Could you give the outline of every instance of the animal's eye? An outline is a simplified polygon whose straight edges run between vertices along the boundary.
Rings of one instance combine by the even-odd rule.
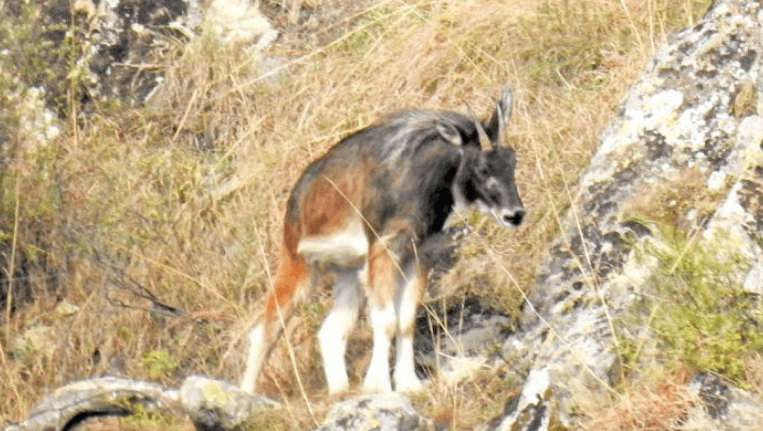
[[[487,177],[489,173],[487,167],[483,166],[479,166],[477,172],[480,177]]]

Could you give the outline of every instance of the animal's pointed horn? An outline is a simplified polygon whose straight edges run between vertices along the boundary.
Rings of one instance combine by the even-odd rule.
[[[467,104],[467,108],[472,118],[476,128],[478,135],[480,146],[483,150],[488,150],[494,147],[488,135],[480,121],[475,117],[470,105]]]
[[[475,124],[478,134],[480,145],[483,150],[487,150],[491,147],[495,147],[496,146],[492,143],[483,127],[480,121],[474,120]]]
[[[502,110],[500,104],[496,104],[495,113],[498,118],[498,125],[496,133],[495,139],[492,143],[494,148],[498,147],[502,141],[502,137],[505,126],[505,121]]]

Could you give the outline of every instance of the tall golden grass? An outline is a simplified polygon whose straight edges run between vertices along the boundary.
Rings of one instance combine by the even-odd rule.
[[[461,261],[445,281],[456,295],[479,295],[490,305],[517,316],[522,290],[527,292],[583,170],[619,100],[649,58],[671,32],[692,24],[708,1],[629,0],[383,1],[366,5],[359,13],[350,1],[310,1],[316,13],[334,14],[341,27],[338,37],[316,49],[295,36],[259,55],[243,47],[221,46],[208,29],[185,45],[169,39],[163,84],[142,108],[103,102],[80,108],[86,113],[65,123],[63,133],[44,146],[20,131],[12,136],[14,153],[2,178],[2,236],[7,250],[24,253],[62,274],[54,284],[41,276],[33,279],[34,301],[3,313],[0,394],[0,422],[19,419],[48,391],[68,381],[103,374],[118,374],[176,385],[188,374],[200,373],[236,381],[242,371],[246,332],[270,283],[285,199],[301,170],[343,136],[396,109],[411,107],[465,111],[466,103],[483,115],[504,84],[514,88],[516,102],[506,141],[519,151],[517,181],[529,214],[522,229],[503,231],[477,214],[466,216],[478,233],[463,247]],[[319,288],[314,302],[301,308],[286,332],[294,353],[293,362],[283,342],[275,349],[260,385],[265,393],[285,401],[287,409],[262,419],[269,429],[312,428],[329,405],[314,336],[330,298]],[[498,413],[518,383],[503,370],[485,369],[456,388],[434,384],[416,399],[422,409],[453,429],[467,428]],[[363,357],[370,343],[366,330],[354,335],[352,378],[356,383],[364,371]],[[125,419],[120,426],[125,429],[167,426]],[[275,70],[263,71],[263,57],[279,63]],[[295,373],[299,374],[306,396],[299,390]],[[61,303],[77,306],[69,311]]]

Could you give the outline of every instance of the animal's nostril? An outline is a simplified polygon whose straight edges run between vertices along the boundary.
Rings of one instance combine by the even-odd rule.
[[[503,217],[505,222],[512,225],[517,226],[519,226],[522,222],[525,215],[525,211],[523,210],[518,210],[512,214],[508,214]]]

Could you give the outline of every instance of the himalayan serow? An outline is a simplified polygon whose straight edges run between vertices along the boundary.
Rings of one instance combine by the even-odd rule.
[[[396,113],[345,138],[306,168],[290,194],[285,214],[282,249],[278,269],[261,318],[251,331],[242,389],[253,392],[262,366],[299,299],[307,295],[319,270],[335,271],[333,306],[318,333],[326,380],[330,394],[346,391],[349,386],[345,358],[348,335],[356,324],[361,306],[367,301],[373,334],[373,352],[363,386],[365,392],[392,391],[389,363],[390,344],[395,340],[394,390],[413,391],[422,385],[414,370],[413,332],[418,306],[427,283],[428,261],[420,258],[420,251],[441,240],[446,222],[453,213],[471,206],[491,215],[503,226],[519,226],[526,214],[515,183],[516,152],[510,147],[500,145],[502,134],[511,114],[512,94],[505,89],[486,123],[458,113],[411,110]]]

